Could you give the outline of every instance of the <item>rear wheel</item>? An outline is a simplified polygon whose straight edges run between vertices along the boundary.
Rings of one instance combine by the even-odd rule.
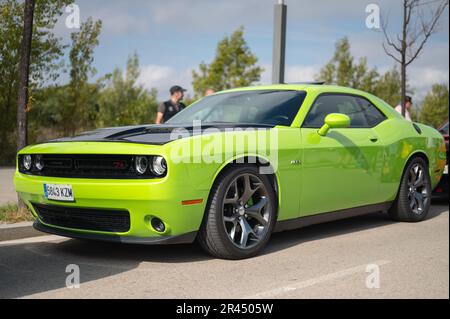
[[[391,218],[398,221],[413,222],[421,221],[426,218],[430,207],[431,199],[431,183],[428,165],[425,160],[419,157],[415,157],[409,162],[404,172],[396,200],[389,212]]]
[[[241,167],[234,166],[228,169],[219,178],[212,189],[204,220],[198,238],[201,245],[205,250],[216,257],[230,259],[239,259],[246,258],[256,255],[265,245],[269,239],[276,220],[276,198],[268,176],[260,174],[257,166],[246,165]]]

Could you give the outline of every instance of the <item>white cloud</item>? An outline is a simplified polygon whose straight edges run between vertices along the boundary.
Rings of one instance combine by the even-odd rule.
[[[314,81],[317,74],[319,73],[321,66],[317,65],[287,65],[285,71],[285,82],[289,83],[302,82]],[[261,77],[260,84],[270,84],[272,77],[272,69],[271,65],[265,64],[267,65],[263,65],[264,71]]]
[[[261,73],[261,78],[259,84],[269,84],[271,83],[272,75],[272,69],[271,65],[266,64],[262,65],[262,66],[264,70],[262,74]]]
[[[178,70],[173,67],[165,65],[145,65],[141,67],[141,73],[138,82],[148,89],[156,88],[158,91],[158,99],[166,99],[169,95],[169,90],[171,86],[175,85],[179,85],[188,90],[187,94],[193,96],[193,91],[191,81],[192,81],[191,74],[193,68],[187,68],[182,70]]]
[[[409,70],[410,79],[409,82],[410,86],[414,89],[414,96],[417,101],[422,101],[425,96],[431,88],[433,84],[440,83],[449,83],[449,77],[448,70],[439,69],[434,67],[420,67],[411,67]]]
[[[303,66],[305,65],[295,65],[293,66],[288,66],[286,69],[286,74],[285,79],[286,77],[286,82],[297,82],[314,81],[316,76],[319,72],[321,67],[317,65]]]

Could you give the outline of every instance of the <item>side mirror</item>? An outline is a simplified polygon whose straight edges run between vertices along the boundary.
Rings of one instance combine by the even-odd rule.
[[[325,136],[331,128],[346,128],[350,126],[350,119],[347,115],[339,113],[331,113],[326,116],[326,117],[324,121],[325,122],[323,126],[318,130],[318,134],[322,136]]]

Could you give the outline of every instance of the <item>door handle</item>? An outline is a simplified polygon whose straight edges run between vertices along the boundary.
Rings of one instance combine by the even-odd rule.
[[[377,142],[378,141],[378,137],[376,136],[369,136],[370,141],[373,142]]]

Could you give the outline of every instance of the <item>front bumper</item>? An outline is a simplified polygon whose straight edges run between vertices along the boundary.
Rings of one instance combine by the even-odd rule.
[[[34,227],[45,232],[70,237],[94,239],[121,242],[156,244],[186,242],[192,241],[201,224],[208,194],[204,191],[197,191],[180,178],[171,178],[169,175],[162,179],[144,180],[104,180],[46,177],[32,176],[16,172],[14,179],[16,191],[32,212],[37,221]],[[40,218],[32,204],[37,204],[64,207],[77,208],[125,210],[129,212],[130,218],[130,226],[127,232],[110,232],[62,227],[57,225],[47,224]],[[44,183],[55,184],[69,184],[73,187],[75,202],[59,202],[46,199],[44,195]],[[150,222],[155,216],[164,222],[165,228],[164,232],[159,232],[154,229]],[[194,200],[195,199],[202,199],[202,201],[191,205],[183,205],[184,201]]]
[[[196,231],[190,232],[182,235],[174,236],[152,237],[123,236],[111,234],[100,234],[84,232],[81,232],[73,230],[58,228],[48,226],[42,223],[38,220],[35,220],[33,226],[36,230],[47,233],[72,238],[95,240],[129,244],[144,244],[148,245],[171,244],[191,243],[195,240],[197,233]]]

